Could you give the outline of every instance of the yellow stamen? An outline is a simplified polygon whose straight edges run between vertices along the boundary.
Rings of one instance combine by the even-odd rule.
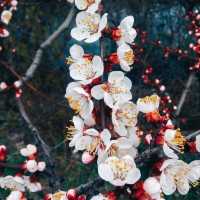
[[[133,64],[135,57],[135,56],[132,50],[128,50],[128,51],[124,53],[124,59],[129,65]]]

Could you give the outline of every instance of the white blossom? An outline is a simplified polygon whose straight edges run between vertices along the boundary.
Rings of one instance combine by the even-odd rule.
[[[5,24],[9,24],[10,21],[12,17],[12,12],[8,10],[4,10],[1,14],[1,21]]]
[[[121,103],[117,103],[113,106],[112,113],[112,120],[114,127],[115,131],[121,136],[126,136],[128,131],[127,128],[130,127],[134,127],[137,123],[137,118],[138,112],[137,107],[133,102],[127,101],[129,102]]]
[[[132,95],[130,90],[132,86],[132,83],[130,79],[125,76],[123,72],[119,71],[114,71],[110,73],[108,77],[108,82],[103,84],[98,85],[93,87],[91,91],[91,95],[97,100],[104,99],[105,104],[111,108],[113,108],[114,104],[117,103],[121,103],[128,102],[131,98],[132,100]]]
[[[109,157],[105,160],[106,161],[100,163],[98,166],[98,172],[100,177],[106,181],[107,181],[116,186],[122,186],[126,184],[133,184],[139,180],[141,176],[140,171],[136,166],[134,161],[132,157],[128,155],[121,158],[113,157],[115,156]]]
[[[92,112],[94,108],[94,105],[89,94],[85,91],[81,84],[77,82],[71,82],[67,87],[65,97],[66,97],[71,108],[83,118],[87,122],[91,124],[93,124],[95,123],[93,118],[92,116]]]
[[[158,110],[160,102],[160,97],[158,95],[154,94],[154,95],[143,97],[145,98],[139,98],[137,102],[137,107],[140,112],[147,113],[154,112]]]
[[[164,133],[164,139],[163,150],[166,156],[168,156],[170,158],[178,159],[178,157],[174,151],[174,150],[180,153],[182,153],[184,149],[184,147],[186,140],[184,136],[182,134],[179,129],[173,130],[175,129],[167,129]]]
[[[164,200],[161,196],[161,186],[159,180],[155,177],[150,177],[148,178],[144,181],[143,188],[148,195],[150,195],[151,198],[155,200]]]
[[[173,159],[169,159],[164,162],[160,170],[161,170],[160,182],[162,190],[164,194],[169,195],[173,194],[176,190],[177,189],[180,194],[185,195],[189,192],[190,187],[190,183],[193,183],[200,179],[200,161],[198,160],[193,161],[189,164],[188,164],[181,160]]]
[[[79,41],[81,41],[83,40],[88,43],[91,43],[96,41],[101,37],[102,33],[101,33],[106,26],[107,24],[107,13],[105,14],[101,17],[99,14],[95,13],[91,13],[83,11],[79,13],[78,13],[76,17],[76,27],[71,30],[71,36],[75,39]]]
[[[37,153],[37,147],[35,145],[29,144],[25,147],[27,148],[22,148],[20,151],[21,155],[25,157],[28,157],[36,153]]]
[[[134,52],[133,51],[130,47],[130,46],[124,43],[120,45],[117,50],[117,54],[121,68],[125,71],[130,71],[131,69],[131,65],[133,65],[135,58]]]
[[[124,43],[128,43],[129,44],[133,43],[137,35],[137,33],[135,29],[133,27],[134,21],[134,17],[132,16],[128,16],[123,19],[118,27],[119,30],[121,35],[120,39],[116,42],[120,45]]]
[[[98,8],[101,1],[102,0],[75,0],[75,4],[78,9],[81,10],[86,10],[87,8],[87,12],[91,12],[92,13],[96,12]]]
[[[104,69],[104,65],[102,60],[100,56],[94,56],[91,60],[86,57],[84,57],[84,51],[82,47],[78,45],[73,45],[70,49],[70,54],[72,58],[72,63],[69,68],[70,72],[70,75],[74,80],[79,81],[81,82],[79,83],[86,85],[92,82],[93,80],[98,78],[98,77],[102,76]]]

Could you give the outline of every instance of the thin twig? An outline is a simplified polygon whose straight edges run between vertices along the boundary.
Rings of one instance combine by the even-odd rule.
[[[54,187],[59,187],[60,184],[58,179],[54,170],[55,165],[50,152],[50,148],[41,137],[40,134],[39,130],[34,125],[30,119],[26,111],[25,110],[24,106],[20,98],[19,100],[18,98],[17,103],[18,107],[21,115],[27,124],[30,129],[33,136],[37,144],[41,149],[42,152],[44,153],[47,164],[49,170],[50,180],[50,184]]]
[[[27,70],[24,77],[20,80],[22,86],[23,82],[25,82],[29,80],[33,77],[35,72],[39,66],[40,65],[43,54],[44,49],[51,45],[58,37],[70,24],[75,14],[75,10],[74,6],[72,6],[70,11],[68,15],[65,19],[63,23],[59,26],[57,30],[50,35],[40,46],[40,47],[36,52],[35,56],[32,63],[28,69]]]
[[[195,79],[195,73],[191,73],[186,84],[186,86],[182,93],[181,97],[177,105],[177,109],[175,115],[178,116],[180,115],[182,108],[185,102],[187,96],[190,90],[190,88]]]

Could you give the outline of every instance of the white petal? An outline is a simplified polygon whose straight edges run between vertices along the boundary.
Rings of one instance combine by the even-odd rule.
[[[131,70],[131,68],[129,64],[123,60],[120,60],[120,65],[122,69],[123,70],[127,72]]]
[[[99,3],[97,2],[88,7],[87,12],[91,13],[95,13],[98,9],[99,7]]]
[[[100,136],[105,145],[106,145],[110,142],[111,136],[111,134],[108,129],[105,129],[101,132]]]
[[[107,18],[108,14],[106,13],[102,16],[99,26],[99,31],[101,32],[107,25]]]
[[[113,107],[113,102],[114,104],[112,96],[108,93],[106,92],[104,92],[104,101],[107,106],[111,108]]]
[[[101,163],[103,164],[99,164],[98,169],[99,176],[103,179],[107,181],[112,181],[114,177],[113,174],[112,169],[108,166],[110,165],[105,164]]]
[[[86,149],[89,144],[91,143],[92,139],[90,136],[83,136],[81,137],[76,141],[75,148],[77,151],[81,151]]]
[[[191,182],[195,182],[195,181],[199,180],[200,176],[200,166],[195,166],[197,167],[193,167],[187,175],[187,177]]]
[[[128,149],[132,147],[132,142],[131,144],[130,140],[125,137],[121,137],[117,139],[117,143],[118,141],[117,146],[121,149]]]
[[[92,129],[88,129],[83,132],[86,134],[92,136],[99,136],[99,132],[95,129],[91,128]]]
[[[77,60],[81,59],[84,55],[84,51],[82,47],[78,45],[74,44],[76,45],[73,45],[70,49],[70,54],[73,59]]]
[[[196,136],[196,148],[199,153],[200,153],[200,135]]]
[[[86,78],[85,74],[81,73],[80,73],[79,69],[80,71],[80,64],[78,63],[74,63],[72,64],[71,64],[69,68],[70,72],[70,77],[75,80],[85,80]]]
[[[87,37],[88,38],[84,41],[87,43],[92,43],[97,41],[97,39],[98,41],[101,36],[101,33],[99,32],[97,33],[96,33]]]
[[[72,120],[74,124],[75,128],[76,129],[80,131],[82,131],[84,126],[84,123],[82,119],[78,116],[74,116]]]
[[[71,34],[72,38],[77,39],[75,40],[81,41],[89,37],[90,33],[89,35],[89,31],[88,33],[85,29],[82,28],[76,27],[71,30]]]
[[[128,16],[126,17],[122,20],[120,24],[120,28],[125,29],[132,27],[134,23],[134,17],[132,16]]]
[[[127,130],[125,126],[122,124],[120,123],[116,126],[114,126],[114,130],[121,136],[127,136]]]
[[[125,41],[126,42],[130,44],[131,43],[134,41],[137,35],[137,33],[135,29],[133,28],[132,28],[128,30],[125,34],[123,38]]]
[[[88,4],[87,0],[75,0],[75,4],[78,9],[81,10],[85,10],[87,8]]]
[[[126,179],[126,183],[129,184],[134,184],[135,183],[140,179],[141,175],[140,170],[138,168],[134,168],[128,172]]]
[[[91,93],[92,97],[93,97],[98,100],[100,100],[104,98],[104,90],[102,88],[103,84],[95,86],[91,89]]]
[[[102,75],[104,70],[104,65],[102,60],[100,56],[94,56],[92,62],[93,66],[93,70],[97,72],[95,73],[99,76],[98,77]]]
[[[114,83],[119,82],[123,80],[124,78],[124,73],[121,71],[114,71],[110,73],[109,72],[108,82],[112,84],[116,84]]]
[[[180,194],[185,195],[188,193],[190,188],[189,183],[187,180],[187,179],[182,178],[180,182],[177,183],[177,189]]]
[[[163,172],[160,177],[160,182],[162,190],[164,194],[169,195],[173,194],[176,190],[176,186],[172,177],[170,176],[166,176]]]
[[[134,147],[138,147],[140,143],[141,140],[140,139],[137,135],[136,132],[137,128],[135,127],[130,127],[132,128],[128,128],[128,138],[131,142]]]
[[[178,159],[178,157],[170,147],[169,149],[169,146],[165,143],[164,142],[163,149],[163,150],[166,156],[170,158],[177,159]]]

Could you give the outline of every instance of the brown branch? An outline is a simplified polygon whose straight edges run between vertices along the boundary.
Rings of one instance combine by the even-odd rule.
[[[50,148],[41,137],[40,134],[39,130],[34,125],[30,119],[26,111],[25,110],[24,106],[20,98],[19,100],[18,98],[17,103],[20,113],[24,120],[27,124],[30,129],[34,139],[41,150],[44,153],[46,161],[49,171],[50,184],[54,187],[57,188],[59,188],[60,182],[59,184],[59,179],[58,179],[54,169],[55,165],[54,161],[53,160],[51,155]]]
[[[28,69],[27,70],[24,77],[23,76],[21,80],[21,84],[22,86],[23,82],[27,82],[29,80],[33,77],[35,72],[39,66],[40,65],[44,50],[45,49],[52,44],[65,29],[69,26],[71,21],[75,15],[75,10],[74,6],[72,6],[70,11],[68,15],[63,22],[58,28],[55,32],[54,32],[41,44],[39,48],[36,52],[35,56],[32,63]]]
[[[178,116],[180,115],[182,108],[185,102],[187,96],[190,90],[190,88],[193,83],[195,79],[195,73],[193,73],[195,72],[191,73],[186,84],[186,86],[182,93],[181,97],[177,105],[177,109],[175,115]]]

